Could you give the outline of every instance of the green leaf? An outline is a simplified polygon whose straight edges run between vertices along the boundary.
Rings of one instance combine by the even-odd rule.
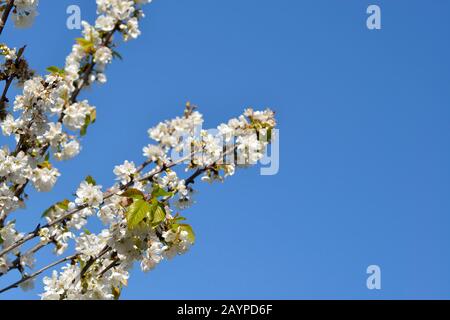
[[[53,211],[55,210],[55,206],[54,205],[50,207],[45,210],[41,216],[41,218],[43,218],[47,216]]]
[[[96,109],[94,108],[93,108],[90,114],[90,121],[91,123],[95,123],[97,115],[96,113]]]
[[[90,115],[86,115],[84,124],[82,128],[80,130],[80,134],[81,136],[85,136],[86,135],[88,126],[91,124],[91,120]]]
[[[135,199],[144,199],[145,196],[144,193],[137,189],[131,188],[129,189],[128,189],[124,192],[121,195],[121,196],[130,198]]]
[[[0,235],[0,246],[4,241]]]
[[[62,201],[57,203],[56,206],[61,209],[67,211],[69,209],[69,205],[70,201],[67,199],[66,199]]]
[[[154,226],[158,225],[165,220],[166,216],[166,213],[162,205],[160,204],[158,204],[153,212],[152,223]]]
[[[121,293],[121,289],[117,287],[112,287],[112,291],[114,299],[115,300],[119,300]]]
[[[62,69],[56,66],[51,66],[47,68],[46,67],[46,71],[51,72],[49,73],[60,75],[64,75],[65,73],[66,72]]]
[[[50,162],[46,160],[42,162],[37,165],[39,168],[44,169],[42,168],[52,169],[52,166]]]
[[[90,184],[95,186],[96,185],[98,184],[96,183],[95,179],[91,176],[90,175],[86,177],[85,180],[86,182]]]
[[[91,113],[87,115],[86,115],[83,127],[80,130],[80,134],[81,136],[85,136],[87,132],[89,125],[95,123],[96,119],[96,109],[92,109]]]
[[[80,266],[80,270],[83,270],[86,265],[86,262],[82,261],[84,260],[79,259],[78,261]]]
[[[151,205],[147,202],[141,199],[138,199],[133,202],[128,208],[128,210],[126,216],[127,221],[129,229],[133,229],[135,227],[147,217],[151,210]]]
[[[68,199],[64,199],[64,200],[57,203],[45,210],[41,216],[41,218],[48,216],[51,212],[56,210],[58,208],[63,210],[66,211],[70,208],[68,207],[70,202]]]
[[[84,228],[83,230],[86,235],[91,235],[92,234],[88,229]]]
[[[165,190],[158,185],[155,185],[153,189],[152,194],[151,193],[152,198],[163,197],[169,197],[173,196],[173,193]]]
[[[188,233],[188,240],[192,243],[196,242],[195,241],[195,234],[191,226],[187,224],[180,224],[180,226],[181,230],[189,232]]]
[[[83,38],[79,37],[81,38],[76,38],[76,41],[78,44],[83,46],[84,45],[88,45],[92,43],[91,41],[87,40],[84,38]]]
[[[267,129],[267,142],[270,143],[272,142],[272,129],[268,128],[270,129]]]
[[[84,51],[88,53],[92,51],[94,47],[94,45],[92,41],[87,40],[83,38],[76,38],[76,42],[82,47]]]

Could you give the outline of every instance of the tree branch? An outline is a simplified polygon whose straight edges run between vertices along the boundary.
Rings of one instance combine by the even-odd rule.
[[[21,257],[29,255],[34,254],[44,247],[50,243],[39,242],[39,243],[29,250],[24,253],[23,255],[21,254],[14,260],[4,273],[0,273],[0,277],[8,273],[12,270],[15,269],[20,269],[18,270],[22,272],[21,268]]]
[[[14,6],[14,1],[16,0],[8,0],[8,1],[5,7],[2,15],[0,19],[0,35],[1,35],[8,19],[9,15],[11,11]]]
[[[111,246],[110,248],[108,245],[103,248],[97,256],[93,257],[91,257],[84,267],[80,272],[78,276],[73,279],[72,283],[74,283],[79,279],[81,280],[95,262],[100,259],[100,258],[111,250]]]
[[[4,117],[6,117],[6,103],[8,102],[7,93],[14,79],[17,75],[13,73],[13,74],[9,75],[8,79],[6,79],[6,81],[4,89],[0,98],[0,120],[4,120]],[[17,57],[14,63],[17,68],[18,66],[26,47],[25,45],[24,47],[20,48],[18,52]]]
[[[23,277],[22,279],[0,290],[0,294],[12,289],[16,288],[21,284],[25,282],[35,278],[47,270],[50,269],[55,266],[67,261],[71,261],[75,259],[79,255],[75,254],[61,259],[46,266],[32,274],[28,276]]]
[[[49,228],[55,225],[64,221],[69,218],[74,214],[79,212],[84,209],[88,207],[87,205],[81,205],[66,213],[66,214],[55,220],[50,222],[43,226],[38,225],[34,231],[28,233],[22,238],[17,241],[13,244],[8,247],[3,249],[0,253],[0,257],[4,256],[25,243],[39,236],[39,233],[42,229]],[[194,156],[195,154],[194,152],[187,156],[162,167],[154,172],[145,176],[138,180],[140,182],[153,179],[154,176],[181,163]],[[125,185],[121,186],[117,192],[110,192],[104,193],[103,201],[104,200],[108,199],[122,191],[126,190],[137,181],[132,180]],[[152,162],[150,161],[145,161],[137,170],[138,173],[142,171],[147,166]],[[202,169],[198,169],[204,171],[193,173],[197,175],[192,178],[187,178],[193,180],[197,176],[209,169],[209,167]]]
[[[70,99],[70,103],[75,103],[81,91],[88,83],[89,77],[94,70],[96,63],[92,61],[87,65],[87,67],[84,71],[82,76],[77,85],[76,89],[73,93]],[[30,181],[27,179],[23,184],[14,186],[14,195],[20,199],[25,191],[26,188]],[[113,30],[106,34],[101,44],[105,46],[109,45],[115,32],[119,30],[120,23],[118,22]],[[27,152],[23,142],[24,137],[22,134],[12,155],[17,155],[20,151]],[[4,223],[8,216],[10,212],[4,211],[0,216],[0,228],[3,227]],[[40,152],[40,157],[43,157],[47,152],[50,146],[47,142],[42,148]],[[63,110],[58,120],[59,123],[62,123],[64,115],[64,110]]]
[[[87,205],[81,205],[68,212],[59,218],[55,220],[50,222],[43,226],[38,225],[34,231],[27,233],[24,237],[20,239],[16,242],[8,247],[3,249],[0,253],[0,257],[4,256],[13,250],[19,247],[25,243],[39,236],[40,231],[45,228],[49,228],[64,221],[69,218],[74,214],[79,212],[87,207]],[[105,193],[103,199],[105,200],[115,195],[119,192],[125,190],[131,186],[135,182],[132,180],[127,184],[121,187],[118,192],[111,192]],[[145,161],[137,170],[138,173],[145,169],[152,161]],[[152,175],[154,176],[158,173],[162,172],[162,169]]]

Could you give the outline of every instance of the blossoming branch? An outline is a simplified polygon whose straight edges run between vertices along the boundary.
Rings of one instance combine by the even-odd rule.
[[[275,132],[275,116],[272,110],[258,111],[249,108],[240,116],[209,130],[202,129],[203,117],[196,107],[188,103],[182,116],[162,122],[147,131],[153,142],[143,148],[144,160],[138,165],[128,160],[113,169],[117,182],[105,189],[89,175],[79,186],[73,199],[62,199],[44,211],[41,216],[45,223],[38,223],[35,229],[25,233],[18,231],[10,215],[25,204],[27,186],[31,183],[38,192],[50,192],[61,174],[52,162],[71,159],[80,153],[81,147],[80,140],[96,120],[96,108],[86,100],[78,101],[79,92],[95,83],[105,83],[107,79],[105,73],[106,68],[117,55],[114,37],[119,34],[125,42],[140,36],[139,21],[143,16],[142,6],[151,0],[96,0],[98,17],[93,25],[83,21],[82,37],[77,38],[63,68],[51,66],[45,76],[36,75],[24,58],[25,47],[18,49],[10,48],[5,44],[0,45],[0,54],[4,60],[0,69],[0,79],[5,85],[0,101],[0,121],[3,135],[14,138],[15,147],[11,149],[6,146],[0,149],[0,277],[15,270],[20,274],[19,280],[0,290],[0,293],[19,287],[26,289],[32,287],[37,276],[52,269],[51,276],[45,277],[42,299],[118,299],[129,278],[131,266],[138,261],[143,272],[151,271],[160,262],[186,252],[195,241],[195,234],[184,213],[195,201],[194,183],[199,179],[208,182],[222,181],[235,174],[236,169],[252,166],[262,159]],[[28,26],[36,15],[37,0],[0,1],[1,16],[0,34],[10,14],[17,26]],[[36,270],[36,258],[42,248],[54,247],[55,261]],[[24,88],[10,106],[7,94],[13,81]],[[89,221],[99,218],[105,227],[99,233],[88,231]],[[72,255],[63,256],[70,247],[76,251]],[[66,263],[59,272],[53,269],[62,263]]]
[[[30,181],[38,191],[47,192],[51,190],[60,174],[59,170],[52,165],[51,160],[68,160],[78,155],[81,149],[80,138],[86,134],[89,125],[96,121],[95,107],[91,106],[87,100],[76,101],[81,90],[96,82],[106,83],[105,69],[115,55],[113,37],[115,33],[120,33],[125,41],[137,38],[140,34],[137,23],[143,15],[140,6],[151,1],[145,0],[133,1],[113,0],[109,1],[97,0],[99,15],[94,26],[83,21],[83,37],[78,38],[62,69],[53,66],[48,68],[49,74],[44,77],[34,76],[23,83],[23,94],[15,98],[12,111],[3,106],[4,119],[1,124],[2,132],[5,136],[14,136],[17,146],[12,150],[5,146],[0,151],[0,223],[1,227],[10,213],[23,205],[25,190]],[[6,61],[12,60],[15,51],[4,46]]]

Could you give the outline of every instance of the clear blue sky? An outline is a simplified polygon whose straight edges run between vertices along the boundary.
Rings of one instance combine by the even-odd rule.
[[[242,171],[222,185],[201,185],[196,204],[187,214],[197,232],[197,243],[188,254],[162,264],[152,273],[144,274],[136,267],[122,298],[183,298],[450,298],[450,57],[450,3],[445,0],[424,1],[250,0],[156,0],[146,8],[147,18],[142,22],[143,37],[119,48],[125,60],[115,62],[108,71],[109,83],[84,94],[98,109],[98,120],[84,140],[82,154],[74,160],[58,165],[63,174],[52,194],[32,194],[27,209],[16,213],[19,225],[28,230],[35,226],[36,217],[51,204],[70,195],[85,176],[91,173],[105,187],[113,182],[112,168],[126,159],[140,162],[142,146],[148,143],[147,128],[162,120],[179,114],[187,100],[201,106],[208,128],[239,114],[248,106],[259,108],[270,106],[277,111],[281,138],[281,161],[279,175],[260,177],[258,168]],[[39,15],[33,29],[22,31],[8,27],[2,41],[18,46],[28,44],[27,55],[33,67],[42,73],[49,65],[62,65],[78,32],[65,29],[66,9],[69,4],[80,4],[85,20],[94,21],[94,1],[80,0],[42,1]],[[379,4],[382,10],[382,31],[369,31],[365,25],[368,4]],[[366,288],[366,267],[373,263],[382,268],[382,291],[371,291]],[[25,294],[18,290],[0,298],[34,298],[41,290],[39,281],[37,290]],[[0,279],[2,286],[14,277]],[[48,252],[42,263],[53,257]]]

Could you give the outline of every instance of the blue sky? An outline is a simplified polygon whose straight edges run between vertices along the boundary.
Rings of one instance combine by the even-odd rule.
[[[199,105],[209,128],[240,114],[245,107],[265,108],[269,106],[277,111],[281,139],[280,172],[274,176],[260,176],[258,168],[240,171],[224,184],[198,186],[197,203],[187,214],[197,233],[197,243],[188,254],[162,264],[153,272],[144,275],[135,267],[128,287],[123,292],[124,299],[303,298],[345,299],[450,298],[450,147],[450,83],[449,2],[444,0],[425,1],[251,0],[157,0],[146,8],[147,17],[142,23],[142,37],[119,48],[125,61],[116,61],[108,70],[109,83],[83,94],[98,108],[98,120],[83,141],[83,153],[75,159],[58,165],[63,175],[51,194],[37,194],[31,190],[27,209],[14,214],[25,231],[35,226],[37,216],[55,201],[69,196],[86,175],[91,174],[106,187],[113,182],[112,168],[126,159],[141,162],[141,147],[149,142],[146,132],[150,126],[180,113],[186,100]],[[61,65],[79,31],[66,29],[66,7],[71,4],[80,4],[84,20],[93,21],[95,13],[94,1],[80,0],[42,1],[39,15],[33,29],[17,30],[8,25],[1,39],[10,45],[28,45],[26,56],[35,69],[42,73],[49,65]],[[366,27],[366,9],[369,4],[379,4],[382,11],[382,30],[370,32]],[[372,264],[380,265],[382,273],[382,290],[366,289],[366,267]],[[0,298],[33,299],[42,290],[38,281],[36,290],[26,293],[14,290]],[[15,274],[0,279],[2,287],[16,278]],[[47,251],[40,263],[51,260],[52,255]]]

